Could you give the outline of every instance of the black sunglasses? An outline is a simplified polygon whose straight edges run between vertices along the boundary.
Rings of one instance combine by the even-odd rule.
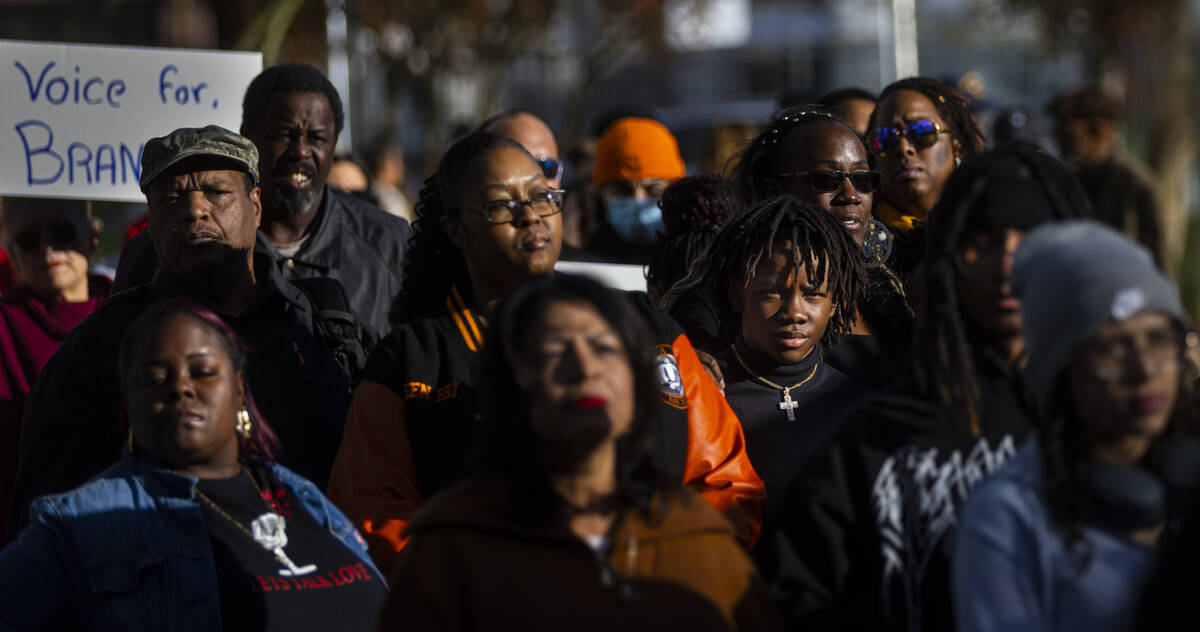
[[[884,156],[898,147],[901,138],[906,138],[918,149],[924,149],[932,146],[937,143],[939,134],[951,132],[942,128],[941,124],[925,119],[918,119],[906,125],[902,128],[888,127],[880,127],[869,132],[867,136],[867,144],[871,151],[880,156]]]
[[[29,252],[35,251],[45,244],[56,249],[65,249],[74,245],[77,237],[77,229],[72,223],[61,222],[53,222],[48,225],[48,242],[42,242],[42,230],[35,228],[19,232],[14,235],[13,241],[19,249]]]
[[[870,193],[876,191],[880,185],[881,177],[881,172],[871,170],[852,172],[845,172],[833,169],[823,169],[800,172],[794,172],[779,174],[776,178],[795,177],[807,178],[814,189],[823,192],[834,192],[842,189],[845,178],[849,178],[851,183],[856,190],[862,193]]]
[[[559,160],[548,157],[543,157],[534,159],[542,170],[544,176],[549,180],[556,180],[561,179],[563,172],[563,163]]]

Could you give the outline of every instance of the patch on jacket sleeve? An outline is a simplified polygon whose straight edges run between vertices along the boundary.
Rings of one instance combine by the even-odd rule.
[[[658,345],[657,354],[654,362],[656,374],[664,402],[676,408],[684,409],[688,406],[682,376],[672,349],[669,345]]]

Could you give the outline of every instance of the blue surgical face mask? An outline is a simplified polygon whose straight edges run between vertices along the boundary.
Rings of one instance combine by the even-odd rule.
[[[609,223],[622,239],[630,242],[647,244],[652,243],[663,226],[662,214],[657,198],[614,197],[607,198],[607,218]]]

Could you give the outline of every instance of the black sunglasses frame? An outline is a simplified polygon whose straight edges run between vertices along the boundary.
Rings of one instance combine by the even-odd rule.
[[[13,237],[13,243],[21,250],[27,252],[33,252],[46,245],[59,250],[68,248],[75,245],[79,235],[79,231],[75,225],[64,221],[54,221],[43,227],[26,230],[16,233]],[[48,239],[43,241],[43,234],[48,234]]]
[[[881,180],[881,172],[873,170],[846,172],[835,169],[815,169],[806,171],[782,173],[775,178],[799,177],[807,179],[814,189],[821,192],[835,192],[840,190],[844,187],[845,179],[849,178],[851,184],[855,190],[861,193],[872,193],[878,190]],[[834,179],[827,181],[823,180],[826,176]],[[819,185],[817,177],[823,178]]]

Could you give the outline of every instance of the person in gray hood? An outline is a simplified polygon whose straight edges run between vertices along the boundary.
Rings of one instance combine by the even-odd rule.
[[[1129,628],[1140,584],[1145,580],[1167,515],[1166,486],[1151,464],[1153,450],[1177,429],[1176,416],[1182,412],[1183,353],[1188,321],[1174,286],[1155,266],[1149,252],[1113,230],[1089,219],[1045,225],[1027,234],[1013,261],[1013,289],[1021,301],[1027,361],[1023,376],[1034,400],[1042,428],[1000,471],[981,484],[965,505],[958,527],[952,573],[958,630],[1119,630]]]

